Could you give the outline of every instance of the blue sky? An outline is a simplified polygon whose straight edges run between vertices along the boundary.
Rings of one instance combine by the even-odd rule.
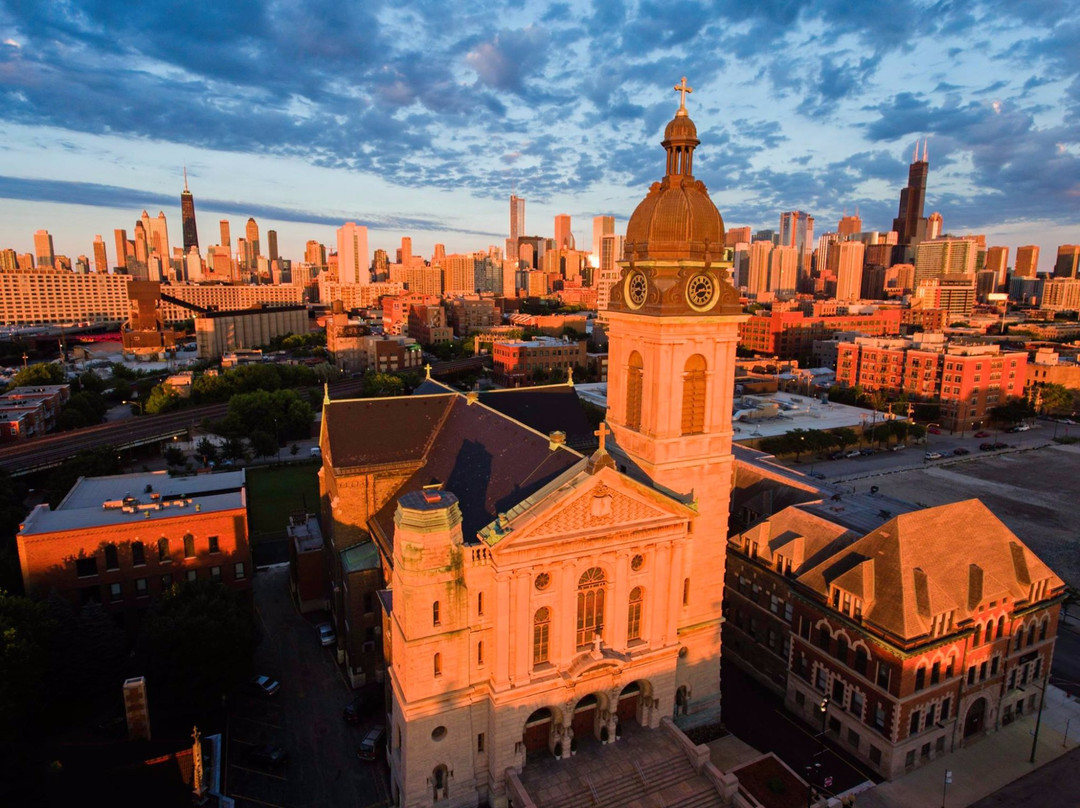
[[[34,229],[49,229],[61,254],[89,253],[94,233],[104,234],[112,259],[112,229],[132,226],[141,209],[166,210],[172,243],[178,243],[181,170],[186,163],[204,247],[217,241],[217,220],[230,218],[235,238],[248,214],[278,232],[283,254],[297,258],[309,237],[332,245],[335,225],[350,219],[369,225],[371,247],[395,248],[404,234],[426,255],[438,240],[451,252],[483,248],[506,238],[510,191],[527,198],[527,231],[550,236],[555,213],[571,213],[579,244],[591,243],[591,216],[612,213],[624,222],[664,166],[658,141],[679,100],[671,88],[684,74],[695,91],[687,101],[702,142],[694,163],[729,226],[775,227],[781,210],[808,210],[822,233],[858,206],[866,229],[889,229],[915,140],[929,136],[930,175],[926,211],[939,210],[949,233],[985,232],[991,245],[1041,244],[1045,270],[1058,244],[1080,242],[1080,15],[1074,2],[994,0],[968,2],[733,0],[601,0],[581,2],[402,0],[392,3],[331,0],[216,0],[212,3],[166,0],[133,5],[112,0],[0,0],[0,246],[30,251]]]

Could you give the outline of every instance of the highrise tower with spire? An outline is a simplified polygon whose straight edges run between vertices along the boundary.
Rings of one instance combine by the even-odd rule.
[[[184,189],[181,194],[182,230],[184,252],[185,256],[192,247],[199,249],[193,196],[189,190],[185,165],[184,170]]]
[[[923,215],[928,171],[928,141],[924,140],[922,146],[922,155],[919,154],[919,143],[916,144],[909,169],[908,186],[901,190],[899,204],[898,214],[893,223],[893,229],[898,233],[897,250],[903,253],[910,253],[919,242],[926,238],[927,220]],[[899,261],[907,260],[908,255],[900,255]]]

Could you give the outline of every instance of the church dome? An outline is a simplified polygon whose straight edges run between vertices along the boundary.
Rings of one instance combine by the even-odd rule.
[[[692,170],[693,151],[699,143],[695,125],[686,112],[685,105],[681,105],[674,118],[668,123],[662,144],[667,153],[667,171],[661,182],[653,184],[648,194],[631,216],[626,231],[624,255],[629,260],[719,260],[723,257],[724,235],[723,221],[704,184],[693,177]]]

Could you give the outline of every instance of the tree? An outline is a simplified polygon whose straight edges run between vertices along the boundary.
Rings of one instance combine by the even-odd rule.
[[[182,404],[182,400],[178,393],[170,387],[163,385],[156,385],[151,390],[144,407],[146,414],[153,415],[164,413],[178,408]]]
[[[1033,417],[1035,413],[1027,399],[1020,397],[1011,397],[1006,402],[991,409],[990,414],[995,421],[1010,424],[1019,422],[1027,418]]]
[[[165,449],[163,454],[165,461],[168,466],[182,466],[185,462],[186,456],[183,450],[178,446],[170,444]]]
[[[222,696],[241,685],[250,675],[256,636],[252,611],[241,595],[219,583],[207,581],[185,582],[167,592],[146,614],[139,641],[139,648],[146,674],[153,683],[154,691],[176,717],[190,723],[207,715],[220,705]]]
[[[12,379],[8,386],[9,390],[19,386],[38,385],[52,385],[63,384],[67,382],[66,374],[61,365],[50,362],[30,365],[18,371]]]
[[[44,604],[0,591],[0,747],[11,750],[15,749],[16,742],[25,742],[27,730],[36,726],[39,713],[47,702],[50,664],[49,652],[56,626]]]
[[[364,376],[363,385],[365,397],[380,397],[401,395],[404,391],[404,384],[401,378],[392,374],[369,371]]]
[[[1054,383],[1049,383],[1032,388],[1033,399],[1032,404],[1043,414],[1062,412],[1071,412],[1073,408],[1073,396],[1071,391],[1063,385]]]
[[[273,433],[262,430],[254,430],[250,434],[248,439],[253,453],[256,457],[269,457],[276,454],[278,450],[278,443]]]
[[[835,443],[840,449],[844,449],[858,442],[858,436],[856,432],[853,428],[845,427],[833,429],[832,434]]]
[[[224,459],[229,460],[245,460],[247,457],[246,449],[243,440],[237,437],[227,437],[224,442],[221,448],[221,454]]]
[[[217,446],[207,437],[203,437],[198,442],[196,446],[196,454],[199,458],[203,459],[205,463],[216,462],[218,458],[219,450]]]

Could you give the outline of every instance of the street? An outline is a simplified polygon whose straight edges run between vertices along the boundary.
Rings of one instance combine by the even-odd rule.
[[[361,725],[346,724],[341,712],[354,696],[336,665],[332,649],[320,645],[313,622],[298,614],[290,598],[288,566],[280,565],[257,572],[254,581],[254,594],[262,639],[256,651],[255,670],[281,682],[280,692],[268,697],[253,691],[235,698],[229,717],[227,792],[241,808],[299,808],[303,806],[345,805],[372,808],[388,804],[386,763],[366,763],[357,759],[356,751],[368,726],[379,721],[377,713]],[[284,748],[289,762],[279,766],[266,766],[247,760],[252,746],[270,743]]]

